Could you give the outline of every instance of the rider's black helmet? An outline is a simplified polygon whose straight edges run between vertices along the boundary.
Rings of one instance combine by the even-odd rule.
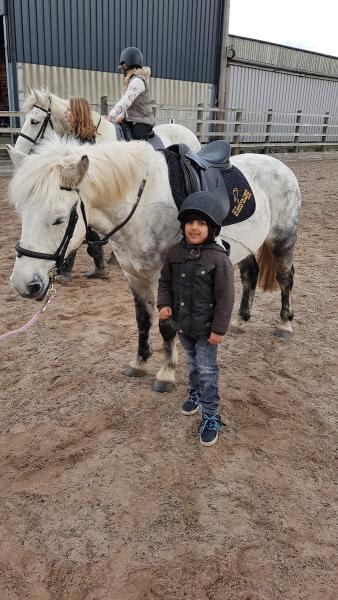
[[[206,221],[207,223],[212,225],[219,232],[220,229],[227,215],[227,208],[223,202],[222,199],[207,191],[199,191],[191,194],[186,197],[182,205],[177,218],[183,224],[187,222],[192,216],[196,217],[197,216]]]
[[[119,66],[124,63],[128,65],[128,67],[143,67],[144,64],[142,52],[136,47],[128,47],[121,51]]]

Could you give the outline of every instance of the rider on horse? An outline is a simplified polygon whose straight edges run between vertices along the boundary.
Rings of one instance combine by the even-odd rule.
[[[124,92],[121,98],[115,105],[110,112],[108,119],[122,125],[125,131],[127,139],[131,139],[146,140],[154,135],[153,131],[154,119],[152,111],[150,91],[149,90],[150,68],[144,65],[142,52],[137,47],[128,47],[121,52],[119,65],[124,75]]]

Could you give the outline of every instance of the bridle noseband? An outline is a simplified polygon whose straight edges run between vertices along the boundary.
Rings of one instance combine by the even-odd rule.
[[[43,139],[48,124],[49,122],[53,130],[54,129],[52,120],[51,119],[51,104],[49,100],[49,105],[48,109],[46,109],[42,107],[35,104],[33,106],[46,113],[46,115],[35,139],[21,132],[18,135],[26,139],[34,145],[36,144],[39,139]]]

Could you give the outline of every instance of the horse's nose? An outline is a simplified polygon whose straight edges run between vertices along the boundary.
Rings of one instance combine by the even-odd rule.
[[[38,298],[41,294],[43,290],[43,285],[42,281],[35,281],[26,285],[26,293],[27,297],[34,299],[34,298]]]

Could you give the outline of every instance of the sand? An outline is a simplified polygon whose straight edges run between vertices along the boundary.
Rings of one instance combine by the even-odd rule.
[[[295,256],[294,336],[287,342],[273,336],[280,309],[279,293],[257,293],[251,322],[243,335],[228,334],[220,351],[222,414],[226,427],[213,448],[202,448],[196,434],[199,418],[180,415],[180,406],[186,395],[186,373],[181,349],[176,388],[168,394],[157,395],[150,388],[160,363],[161,342],[155,326],[152,336],[154,351],[149,375],[142,379],[127,379],[122,372],[136,351],[137,335],[132,298],[118,265],[109,265],[109,281],[88,281],[82,274],[93,266],[83,247],[79,252],[71,285],[57,285],[57,296],[37,325],[23,335],[1,342],[0,515],[0,600],[337,600],[337,511],[335,450],[337,445],[337,256],[338,160],[291,161],[290,165],[300,182],[303,199],[301,224]],[[8,283],[15,256],[14,243],[20,238],[20,225],[13,208],[7,205],[8,177],[0,178],[1,223],[0,228],[0,334],[24,324],[41,305],[20,298]],[[236,311],[240,300],[240,280],[236,271]]]

